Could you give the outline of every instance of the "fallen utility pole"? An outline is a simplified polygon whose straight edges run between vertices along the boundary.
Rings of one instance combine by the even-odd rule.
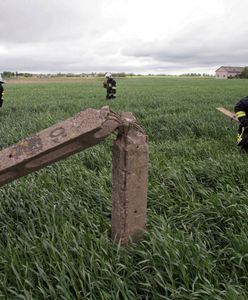
[[[238,118],[236,117],[235,113],[232,112],[228,110],[223,107],[220,107],[216,108],[216,109],[225,115],[232,120],[234,120],[238,122],[239,122]]]
[[[130,240],[137,241],[145,230],[146,223],[147,189],[148,153],[147,137],[140,127],[136,124],[135,119],[131,113],[124,113],[120,116],[109,110],[107,106],[99,110],[91,109],[87,109],[68,119],[48,128],[5,149],[0,152],[0,187],[14,180],[69,156],[99,143],[116,130],[118,131],[118,136],[113,148],[113,174],[112,183],[113,187],[112,196],[112,236],[114,240],[124,245]]]

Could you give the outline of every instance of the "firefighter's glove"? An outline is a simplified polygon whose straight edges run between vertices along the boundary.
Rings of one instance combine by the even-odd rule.
[[[248,127],[248,118],[246,117],[241,117],[243,118],[239,118],[239,119],[241,126],[246,127]]]

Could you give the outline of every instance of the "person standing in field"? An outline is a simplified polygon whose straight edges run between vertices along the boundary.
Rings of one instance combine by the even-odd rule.
[[[103,87],[105,88],[107,92],[106,99],[115,99],[116,97],[116,82],[114,78],[113,78],[111,73],[109,72],[108,71],[105,75],[105,79],[103,83]]]
[[[234,108],[235,114],[237,117],[239,121],[239,125],[237,138],[237,142],[238,146],[240,146],[242,151],[247,152],[248,152],[248,96],[244,96],[246,97],[241,98],[235,106]]]
[[[1,74],[0,77],[0,110],[2,108],[4,99],[4,90],[3,85],[5,82],[3,80]]]

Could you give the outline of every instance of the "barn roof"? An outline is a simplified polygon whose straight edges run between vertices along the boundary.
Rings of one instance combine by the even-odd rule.
[[[215,71],[217,71],[221,69],[223,69],[228,72],[233,73],[241,73],[243,71],[244,67],[240,67],[226,66],[222,66]]]

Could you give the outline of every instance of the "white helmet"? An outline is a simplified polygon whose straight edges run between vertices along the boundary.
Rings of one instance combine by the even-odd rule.
[[[113,75],[109,72],[108,71],[105,75],[106,78],[111,78],[112,76]]]
[[[2,76],[0,73],[0,83],[4,83],[4,79],[3,81]]]

